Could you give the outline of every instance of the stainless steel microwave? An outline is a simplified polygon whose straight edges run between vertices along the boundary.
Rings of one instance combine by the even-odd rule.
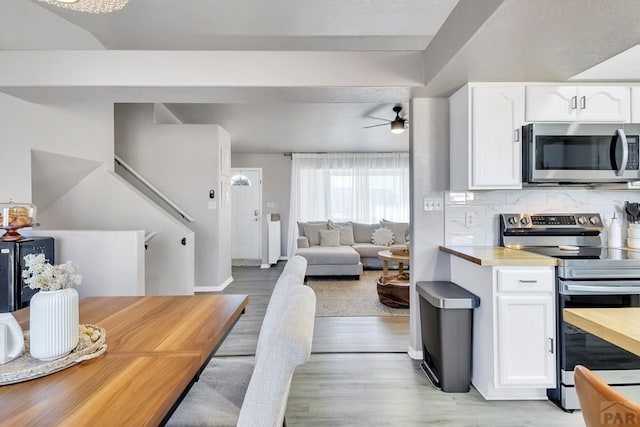
[[[574,183],[578,184],[627,182],[640,180],[639,145],[640,125],[583,124],[579,123],[565,124],[548,124],[530,124],[523,127],[523,163],[522,167],[523,183]]]

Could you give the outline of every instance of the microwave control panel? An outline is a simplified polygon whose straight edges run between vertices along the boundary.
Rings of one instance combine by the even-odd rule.
[[[625,170],[639,170],[640,168],[639,150],[640,146],[639,141],[639,136],[636,135],[632,136],[627,136],[628,150],[629,155],[628,156],[628,162]]]

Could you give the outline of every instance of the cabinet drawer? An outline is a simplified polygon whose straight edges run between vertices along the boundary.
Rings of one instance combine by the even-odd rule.
[[[497,275],[498,292],[554,292],[554,275],[552,270],[506,270],[498,269]]]

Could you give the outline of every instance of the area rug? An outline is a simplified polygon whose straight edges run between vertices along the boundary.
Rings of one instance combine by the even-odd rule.
[[[316,292],[316,317],[345,317],[368,316],[409,316],[409,309],[401,309],[388,307],[379,302],[376,287],[377,281],[382,271],[365,271],[361,276],[360,280],[336,280],[317,278],[309,278],[306,284]]]

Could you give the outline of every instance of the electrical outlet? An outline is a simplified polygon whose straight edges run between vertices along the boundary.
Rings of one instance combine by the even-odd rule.
[[[476,217],[474,213],[469,212],[465,212],[465,227],[468,228],[474,227],[476,223]]]
[[[442,200],[439,198],[425,198],[423,199],[424,207],[424,211],[441,211],[443,210],[442,205]]]

